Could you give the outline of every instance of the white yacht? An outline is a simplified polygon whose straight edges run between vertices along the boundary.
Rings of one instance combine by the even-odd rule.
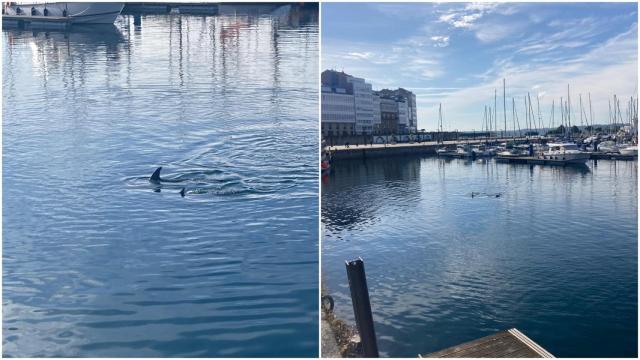
[[[637,145],[631,145],[627,146],[618,148],[621,155],[637,155],[638,153],[638,149]]]
[[[3,15],[12,16],[24,16],[25,19],[32,18],[37,18],[42,19],[47,17],[68,18],[71,23],[76,24],[113,24],[117,17],[121,12],[124,7],[124,2],[24,2],[15,2],[8,5],[3,5]]]
[[[606,153],[618,153],[619,149],[615,141],[607,140],[609,141],[604,141],[597,145],[597,149],[599,152]]]
[[[493,148],[483,145],[477,145],[472,147],[472,151],[475,152],[476,156],[481,157],[491,157],[496,155],[496,150]]]
[[[584,163],[590,159],[590,154],[585,152],[580,151],[577,145],[573,143],[549,143],[547,150],[543,152],[541,157],[546,160],[552,160],[561,161],[567,163]]]

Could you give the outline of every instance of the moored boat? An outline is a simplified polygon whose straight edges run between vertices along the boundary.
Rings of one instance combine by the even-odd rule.
[[[615,142],[616,141],[607,140],[609,141],[604,141],[597,145],[597,151],[604,153],[619,153],[619,149]]]
[[[639,154],[638,153],[638,149],[637,145],[628,145],[630,146],[621,147],[618,149],[621,155],[630,156]]]
[[[25,3],[18,2],[7,5],[3,5],[3,16],[16,17],[24,18],[25,20],[34,19],[41,21],[46,21],[46,18],[66,18],[73,24],[113,24],[117,17],[121,12],[124,7],[124,2],[59,2]]]
[[[584,163],[590,159],[590,154],[579,150],[577,145],[573,143],[549,143],[547,150],[543,152],[540,158],[544,160],[552,160],[557,162],[568,163]]]

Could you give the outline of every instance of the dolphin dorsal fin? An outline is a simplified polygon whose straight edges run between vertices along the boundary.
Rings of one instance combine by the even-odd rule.
[[[185,197],[186,192],[186,188],[183,187],[180,192],[181,197]]]
[[[151,176],[149,180],[151,182],[160,182],[160,173],[162,169],[162,167],[158,167]]]

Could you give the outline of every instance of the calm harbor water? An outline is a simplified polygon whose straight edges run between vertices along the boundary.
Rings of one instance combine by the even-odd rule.
[[[325,284],[335,297],[337,315],[354,323],[344,261],[360,256],[364,259],[380,351],[383,355],[414,357],[510,328],[516,327],[557,357],[635,357],[637,353],[637,162],[598,161],[585,167],[550,167],[504,164],[492,162],[395,157],[363,161],[348,161],[337,164],[332,173],[322,184],[322,273]]]
[[[317,10],[285,7],[258,15],[244,15],[240,12],[221,16],[142,15],[142,24],[135,27],[132,16],[121,16],[113,27],[79,28],[69,33],[3,29],[3,349],[4,356],[317,356],[318,341],[317,126],[318,35]],[[162,176],[171,181],[155,187],[147,180],[157,166],[164,166]],[[183,199],[178,192],[183,186],[188,192]]]

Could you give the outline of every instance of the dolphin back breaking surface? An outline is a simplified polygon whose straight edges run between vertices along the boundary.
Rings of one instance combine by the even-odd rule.
[[[159,183],[160,181],[160,173],[162,169],[162,167],[158,167],[153,173],[149,179],[149,181],[155,183]]]
[[[151,191],[158,192],[175,190],[181,197],[202,195],[227,196],[272,197],[282,191],[296,186],[298,180],[293,177],[287,177],[264,174],[259,176],[246,176],[237,170],[218,167],[214,169],[201,167],[184,169],[179,173],[170,173],[165,177],[161,177],[163,166],[156,168],[151,176],[125,178],[125,181],[135,188],[148,190],[151,183]]]

